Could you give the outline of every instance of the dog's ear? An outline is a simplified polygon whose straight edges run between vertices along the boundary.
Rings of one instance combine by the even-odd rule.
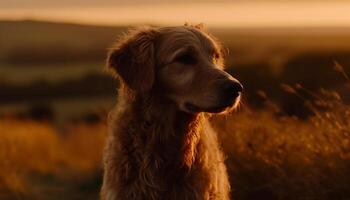
[[[151,89],[155,78],[155,71],[154,48],[154,41],[158,32],[155,28],[147,27],[143,27],[136,30],[130,31],[123,39],[119,40],[115,46],[111,49],[108,55],[107,62],[107,67],[115,72],[128,87],[135,91],[141,92],[145,92]]]

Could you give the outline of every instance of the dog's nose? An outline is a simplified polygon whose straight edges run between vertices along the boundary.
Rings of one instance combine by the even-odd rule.
[[[236,98],[240,95],[243,90],[243,86],[237,81],[233,81],[229,80],[224,83],[222,87],[223,87],[223,91],[226,97],[226,99],[232,99]]]

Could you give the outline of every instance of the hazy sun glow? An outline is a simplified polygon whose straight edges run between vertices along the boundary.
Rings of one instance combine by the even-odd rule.
[[[113,25],[148,24],[158,24],[162,25],[177,24],[181,24],[186,21],[193,23],[203,22],[211,26],[246,27],[258,27],[275,26],[279,27],[300,26],[350,26],[350,1],[306,2],[285,2],[263,2],[210,3],[165,4],[137,5],[126,5],[110,7],[80,7],[54,8],[28,8],[18,9],[14,8],[6,9],[0,9],[0,18],[15,19],[33,19],[57,21],[62,21],[93,24]]]

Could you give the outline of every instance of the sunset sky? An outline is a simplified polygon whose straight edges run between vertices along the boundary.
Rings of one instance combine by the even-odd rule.
[[[228,1],[223,0],[219,1],[213,1],[193,0],[195,1],[171,0],[164,1],[158,0],[131,0],[127,1],[117,0],[106,0],[102,1],[94,0],[78,0],[74,1],[64,0],[0,0],[0,19],[29,19],[59,21],[93,24],[112,25],[159,24],[159,25],[180,24],[185,22],[196,23],[202,22],[211,26],[230,27],[273,27],[328,26],[350,26],[350,1],[333,0],[327,1],[311,1],[274,0],[266,1],[262,0]]]

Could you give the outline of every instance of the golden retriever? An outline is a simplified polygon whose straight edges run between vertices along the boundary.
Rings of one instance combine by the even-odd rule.
[[[105,150],[104,163],[104,178],[101,193],[102,200],[127,200],[131,199],[150,200],[223,200],[230,199],[230,187],[224,161],[224,157],[217,140],[217,136],[207,121],[208,113],[224,113],[238,105],[243,87],[237,80],[223,70],[223,59],[221,45],[214,37],[202,30],[200,26],[186,26],[156,28],[152,27],[142,27],[132,31],[119,40],[109,53],[107,61],[107,65],[120,81],[121,85],[119,92],[117,106],[110,116],[110,133]]]

